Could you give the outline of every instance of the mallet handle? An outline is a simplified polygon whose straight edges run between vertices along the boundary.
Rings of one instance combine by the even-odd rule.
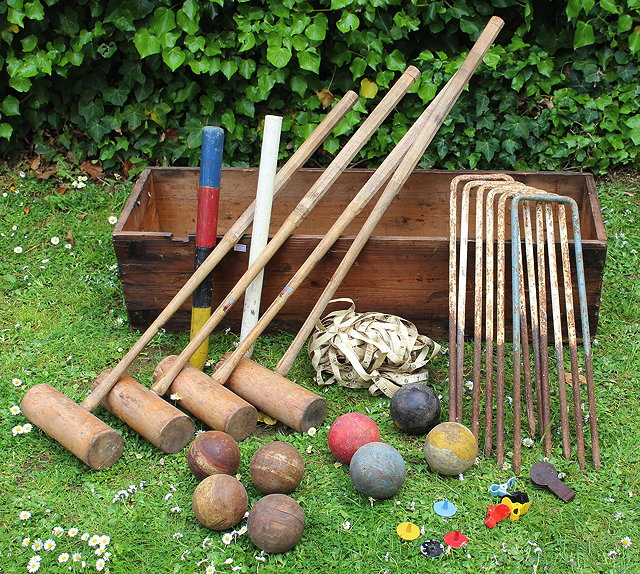
[[[252,223],[255,209],[254,201],[227,232],[212,252],[142,335],[130,350],[81,404],[88,411],[94,410],[139,354],[165,324],[191,295],[196,288],[216,266],[246,232]],[[274,196],[278,194],[290,179],[306,162],[358,100],[358,94],[349,90],[297,150],[277,174]]]
[[[385,119],[419,76],[421,71],[410,65],[354,134],[302,199],[258,257],[236,284],[220,306],[216,309],[197,335],[185,348],[167,373],[153,385],[152,389],[162,395],[199,345],[215,328],[242,295],[255,276],[259,273],[332,185]]]

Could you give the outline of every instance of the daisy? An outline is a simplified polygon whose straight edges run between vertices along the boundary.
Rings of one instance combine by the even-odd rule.
[[[522,445],[528,448],[532,447],[534,443],[533,439],[530,437],[526,437],[522,439]]]
[[[81,554],[76,552],[72,556],[72,560],[73,562],[77,562],[81,560],[82,559],[82,555]]]
[[[317,431],[318,430],[314,427],[312,427],[308,429],[307,434],[312,437],[316,435]]]
[[[205,570],[205,574],[214,574],[216,571],[215,566],[212,564],[211,564],[207,566]]]
[[[33,556],[29,561],[27,565],[27,571],[31,573],[37,572],[39,570],[40,566],[40,557],[38,556]]]
[[[60,241],[59,237],[55,236],[53,237],[51,237],[50,241],[52,245],[57,245],[61,242]]]
[[[73,528],[73,527],[68,530],[68,536],[73,537],[75,537],[78,533],[79,532],[77,528]]]
[[[627,537],[623,537],[620,541],[624,548],[629,548],[632,544],[630,537],[626,536]]]
[[[31,547],[32,549],[33,550],[37,552],[41,550],[43,547],[42,541],[39,539],[35,539]]]
[[[108,222],[113,225],[117,223],[118,220],[117,217],[113,216],[111,216],[108,218]]]
[[[27,520],[31,517],[31,513],[30,512],[25,510],[26,511],[21,511],[19,514],[19,519],[22,520]]]
[[[343,464],[339,462],[335,462],[334,465],[335,468],[340,468],[342,465]]]
[[[617,512],[614,517],[615,520],[617,521],[621,520],[624,516],[622,512]]]
[[[177,401],[182,400],[182,396],[180,394],[176,393],[172,393],[170,396],[170,399],[173,400]]]
[[[44,543],[43,547],[45,551],[52,551],[56,548],[56,544],[55,541],[51,539],[47,539]]]
[[[222,541],[225,545],[229,545],[232,541],[233,539],[233,535],[230,533],[225,533],[222,537]]]
[[[502,470],[506,470],[504,471],[511,469],[511,464],[507,462],[504,462],[502,466]]]
[[[345,530],[349,530],[351,529],[351,525],[350,521],[344,521],[342,524],[342,528]]]
[[[183,538],[184,534],[180,532],[177,532],[172,535],[173,540],[174,539],[178,539]]]
[[[78,181],[85,182],[89,179],[88,178],[87,176],[80,175],[82,176],[78,176],[77,179]]]
[[[23,253],[23,248],[21,246],[17,246],[13,248],[14,253],[19,254]]]
[[[23,427],[21,425],[17,425],[12,428],[12,432],[13,436],[17,436],[18,434],[22,434],[24,431]]]
[[[124,320],[120,317],[119,317],[114,320],[116,321],[114,321],[117,326],[122,326],[124,324]]]
[[[58,561],[60,564],[68,562],[68,561],[70,557],[68,553],[63,553],[58,556]]]
[[[309,455],[312,452],[313,448],[312,444],[311,446],[310,444],[309,446],[307,446],[306,451]]]
[[[240,529],[235,532],[240,536],[243,535],[247,532],[247,526],[245,525],[240,528]]]
[[[22,547],[27,547],[30,545],[31,541],[31,539],[27,537],[25,538],[23,538],[22,543],[21,542]]]
[[[13,378],[12,381],[13,386],[17,387],[21,386],[23,382],[22,380],[17,378]]]
[[[52,529],[52,534],[59,537],[60,536],[64,533],[64,529],[58,526],[57,526]]]
[[[106,564],[105,560],[101,558],[96,561],[96,563],[95,567],[97,571],[102,571],[104,568]]]
[[[178,513],[182,512],[182,508],[178,506],[177,506],[170,508],[170,512],[174,512]]]
[[[100,537],[97,535],[92,535],[88,540],[88,545],[92,547],[98,545],[100,541]]]
[[[473,390],[474,384],[472,380],[467,380],[464,385],[466,389],[470,391]]]

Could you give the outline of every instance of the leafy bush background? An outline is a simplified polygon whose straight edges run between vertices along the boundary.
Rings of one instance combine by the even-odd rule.
[[[318,163],[326,163],[407,64],[415,64],[424,72],[413,91],[361,153],[359,165],[377,165],[451,75],[491,14],[503,17],[507,24],[480,70],[436,137],[421,166],[448,168],[589,169],[599,174],[620,167],[637,167],[640,144],[640,86],[638,70],[640,47],[640,0],[571,0],[567,3],[542,0],[449,1],[349,0],[298,1],[156,0],[8,0],[0,4],[0,153],[29,149],[50,160],[62,151],[70,151],[74,160],[97,159],[108,169],[134,169],[146,163],[197,164],[202,125],[222,125],[227,131],[225,162],[231,165],[255,165],[259,156],[261,118],[267,113],[284,114],[282,156],[301,143],[326,112],[317,93],[328,89],[337,99],[349,89],[361,90],[362,100],[326,142]]]

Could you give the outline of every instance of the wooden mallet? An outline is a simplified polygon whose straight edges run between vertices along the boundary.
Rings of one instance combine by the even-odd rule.
[[[101,378],[83,402],[79,405],[48,384],[36,385],[25,394],[20,406],[25,417],[92,468],[98,470],[111,466],[120,458],[123,448],[123,439],[119,433],[91,413],[124,375],[129,366],[163,326],[192,294],[194,290],[209,274],[245,233],[252,223],[255,206],[253,203],[233,225],[211,253],[119,363]],[[353,106],[359,97],[351,91],[344,96],[293,155],[277,175],[274,196],[280,191],[290,179],[306,162]],[[158,397],[159,405],[167,404]],[[118,400],[126,400],[125,396]]]

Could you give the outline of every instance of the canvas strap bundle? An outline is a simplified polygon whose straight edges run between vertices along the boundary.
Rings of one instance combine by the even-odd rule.
[[[405,384],[428,380],[426,365],[441,351],[441,346],[428,337],[419,334],[414,324],[397,316],[374,312],[356,313],[354,301],[344,297],[330,302],[346,302],[351,305],[348,309],[331,312],[319,321],[308,345],[308,352],[317,374],[317,384],[322,385],[337,384],[351,388],[368,388],[372,395],[384,394],[390,398],[399,387]],[[325,380],[322,373],[327,373],[330,377]]]

